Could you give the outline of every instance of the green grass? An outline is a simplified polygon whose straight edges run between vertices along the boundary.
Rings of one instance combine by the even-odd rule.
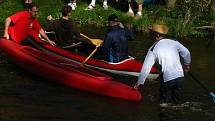
[[[156,22],[162,23],[166,23],[169,27],[170,28],[170,32],[169,34],[176,37],[179,36],[200,36],[204,34],[202,33],[197,31],[193,31],[192,29],[193,27],[201,25],[202,22],[201,19],[197,19],[190,22],[191,23],[184,24],[186,11],[182,11],[179,6],[172,10],[167,10],[164,6],[158,5],[151,5],[147,7],[144,7],[142,12],[143,14],[142,18],[138,19],[136,19],[132,17],[127,16],[125,12],[115,10],[115,9],[110,6],[108,10],[104,10],[102,7],[102,3],[96,3],[96,8],[95,10],[89,11],[84,10],[87,6],[88,5],[86,0],[78,0],[77,6],[78,6],[76,10],[72,12],[71,18],[81,25],[86,25],[91,24],[99,26],[99,27],[108,25],[107,24],[107,18],[110,14],[114,13],[118,15],[120,20],[121,21],[126,25],[130,25],[138,30],[143,30],[147,28],[152,24]],[[38,18],[42,25],[44,25],[47,15],[51,15],[55,18],[60,18],[60,10],[63,4],[61,0],[34,0],[35,3],[39,4],[40,8],[40,12],[39,13]],[[23,1],[24,0],[4,0],[4,1],[0,6],[0,23],[4,23],[5,19],[12,14],[17,11],[19,11],[24,10]],[[211,18],[206,16],[205,16],[205,18]]]

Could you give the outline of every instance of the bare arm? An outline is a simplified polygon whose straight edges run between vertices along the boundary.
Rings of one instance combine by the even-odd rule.
[[[43,29],[41,28],[39,32],[51,45],[55,45],[55,42],[51,41]]]
[[[9,35],[8,31],[11,21],[10,17],[8,17],[5,21],[5,26],[4,33],[4,37],[7,39],[9,39]]]

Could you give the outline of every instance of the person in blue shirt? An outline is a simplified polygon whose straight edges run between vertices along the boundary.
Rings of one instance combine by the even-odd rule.
[[[184,46],[180,43],[178,41],[166,38],[166,34],[168,33],[168,28],[166,25],[158,24],[154,24],[152,27],[152,31],[155,42],[149,49],[144,61],[138,80],[134,87],[136,89],[140,88],[140,85],[144,85],[144,83],[153,65],[157,67],[160,72],[160,76],[158,79],[160,82],[160,100],[161,104],[174,103],[181,103],[182,101],[182,82],[184,79],[184,72],[190,71],[191,57],[189,50]],[[182,58],[183,62],[182,64],[181,61],[180,57]]]
[[[124,28],[124,27],[121,22],[119,22],[118,18],[115,14],[111,14],[108,18],[109,25],[110,29],[106,35],[104,41],[102,48],[103,52],[103,53],[107,55],[107,61],[110,62],[116,63],[126,59],[128,58],[128,40],[130,40],[134,39],[134,34],[130,31]]]

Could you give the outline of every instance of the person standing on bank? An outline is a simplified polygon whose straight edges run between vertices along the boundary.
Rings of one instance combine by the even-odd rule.
[[[91,0],[91,2],[85,10],[91,10],[95,9],[96,4],[96,0]],[[107,11],[108,7],[107,1],[109,0],[103,0],[103,7],[105,11],[106,9]]]
[[[103,45],[102,44],[102,49],[104,54],[107,55],[107,61],[110,62],[116,63],[126,59],[128,58],[128,40],[130,40],[134,39],[134,34],[130,31],[124,28],[124,27],[121,22],[119,22],[118,18],[115,14],[111,14],[108,18],[109,25],[110,29],[108,33],[106,34]]]
[[[5,24],[4,34],[4,38],[13,40],[14,41],[18,43],[24,42],[22,41],[29,35],[35,39],[36,40],[38,40],[40,34],[52,45],[56,44],[55,43],[49,39],[45,32],[41,26],[39,22],[36,18],[37,15],[39,11],[38,9],[38,5],[34,4],[31,4],[29,11],[24,11],[18,12],[12,15],[6,19]]]
[[[180,103],[182,100],[182,81],[184,76],[184,72],[190,71],[191,57],[189,50],[180,43],[178,41],[170,39],[165,38],[165,36],[168,32],[168,28],[166,25],[158,24],[154,24],[151,29],[155,40],[155,43],[150,47],[146,56],[137,82],[134,87],[135,89],[139,89],[140,85],[144,85],[144,83],[151,69],[154,64],[160,71],[161,72],[159,78],[158,78],[160,82],[160,102],[161,104],[170,103]],[[180,57],[182,57],[184,62],[183,68],[180,61]],[[184,66],[184,71],[183,69]]]

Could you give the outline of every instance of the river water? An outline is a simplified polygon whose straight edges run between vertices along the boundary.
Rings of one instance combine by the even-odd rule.
[[[207,92],[190,77],[186,75],[186,80],[184,83],[184,98],[186,102],[183,104],[164,107],[160,107],[158,101],[158,93],[159,84],[156,82],[147,82],[141,92],[144,98],[141,102],[134,102],[111,98],[73,89],[36,76],[20,68],[7,58],[7,56],[0,52],[0,121],[215,121],[215,106],[212,102],[212,99]],[[192,72],[198,79],[202,81],[215,93],[215,71],[213,70],[215,67],[214,61],[215,45],[208,47],[206,47],[207,40],[202,39],[200,40],[192,40],[191,39],[184,41],[180,41],[191,51],[192,57]],[[134,41],[129,42],[129,54],[141,61],[143,61],[147,50],[151,43],[145,36],[139,33]],[[103,38],[105,31],[102,29],[91,29],[89,28],[82,31],[91,37],[98,38]],[[130,84],[132,86],[138,78],[126,76],[110,75],[124,83]]]

